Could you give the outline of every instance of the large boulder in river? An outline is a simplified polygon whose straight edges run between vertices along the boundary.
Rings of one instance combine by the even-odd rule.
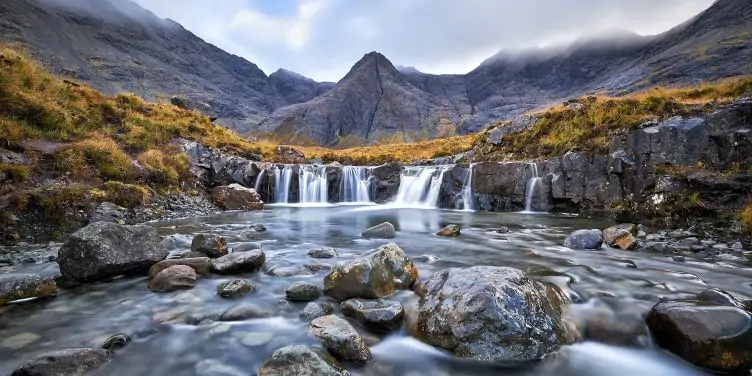
[[[263,210],[263,202],[260,195],[252,188],[247,188],[239,184],[230,184],[232,185],[215,187],[212,191],[212,197],[216,205],[226,210]]]
[[[62,276],[67,279],[77,281],[88,281],[103,280],[119,275],[134,273],[145,272],[153,265],[166,257],[168,252],[161,244],[161,238],[153,227],[141,225],[131,226],[126,226],[105,222],[98,222],[89,225],[73,233],[58,251],[58,261]]]
[[[87,374],[106,365],[111,361],[112,355],[110,351],[102,349],[84,348],[78,349],[71,349],[42,354],[37,358],[22,364],[14,370],[11,376],[77,376]]]
[[[571,233],[564,239],[564,246],[576,250],[590,250],[601,249],[603,242],[603,236],[601,231],[596,229],[587,230],[586,228],[581,230],[578,230]]]
[[[468,268],[451,268],[437,272],[415,289],[420,297],[417,319],[416,336],[427,343],[450,351],[459,357],[487,361],[523,361],[537,359],[575,341],[578,336],[575,328],[563,319],[563,310],[570,301],[558,287],[533,280],[520,270],[506,267],[477,266]]]
[[[57,286],[54,280],[49,277],[45,277],[33,274],[0,274],[0,305],[2,305],[17,300],[31,298],[40,298],[49,296],[57,292]]]
[[[393,224],[389,222],[384,222],[382,223],[362,231],[361,236],[365,238],[378,239],[392,239],[396,237],[396,230]]]
[[[354,318],[360,324],[367,329],[378,332],[391,332],[399,329],[405,314],[402,304],[396,301],[382,300],[383,299],[375,300],[350,299],[342,302],[341,307],[342,313],[346,316]]]
[[[291,345],[275,350],[268,360],[262,365],[257,376],[348,376],[351,374],[346,370],[333,358],[326,351],[316,350],[304,345]]]
[[[752,368],[752,317],[749,312],[733,306],[723,306],[687,301],[659,302],[650,311],[646,317],[646,322],[657,344],[699,367],[721,372],[746,372]]]
[[[637,244],[637,240],[635,236],[637,233],[637,226],[633,224],[622,224],[614,226],[605,229],[602,234],[604,242],[610,246],[626,250],[633,249]]]
[[[203,254],[210,258],[218,258],[228,254],[227,242],[225,238],[221,236],[213,234],[198,234],[193,239],[191,245],[191,251],[196,253]]]
[[[418,278],[418,270],[400,247],[394,243],[389,243],[360,258],[351,261],[329,273],[324,280],[324,293],[337,299],[342,300],[353,298],[375,299],[390,295],[397,291],[410,288]]]
[[[356,364],[364,364],[372,359],[372,355],[365,341],[350,323],[343,319],[333,315],[326,315],[315,319],[308,325],[308,332],[319,339],[327,350],[337,359],[352,362]]]
[[[185,289],[190,289],[194,287],[196,282],[197,276],[195,270],[189,266],[185,265],[174,265],[163,270],[156,274],[154,278],[149,281],[149,289],[156,292],[170,292]]]

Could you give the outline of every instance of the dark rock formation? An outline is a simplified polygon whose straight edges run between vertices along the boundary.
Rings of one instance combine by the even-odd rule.
[[[0,305],[2,305],[17,300],[31,298],[43,298],[57,293],[57,286],[55,282],[52,278],[31,274],[2,274],[0,277]]]
[[[309,302],[318,299],[321,295],[321,289],[317,286],[313,284],[305,282],[298,281],[289,286],[285,290],[285,295],[288,300],[295,301]]]
[[[313,258],[325,259],[337,257],[338,253],[336,249],[331,247],[318,247],[310,249],[307,253],[307,256]]]
[[[284,69],[279,69],[269,76],[270,82],[288,104],[294,104],[308,101],[329,91],[335,87],[337,83],[329,82],[319,82],[291,71]]]
[[[393,163],[376,167],[371,170],[371,176],[374,178],[371,189],[372,193],[371,196],[372,200],[377,203],[384,203],[395,197],[399,189],[401,177],[402,168],[399,164]]]
[[[50,376],[55,375],[80,376],[103,367],[111,361],[112,354],[109,350],[99,349],[82,348],[57,351],[44,354],[33,360],[24,363],[14,370],[11,376]]]

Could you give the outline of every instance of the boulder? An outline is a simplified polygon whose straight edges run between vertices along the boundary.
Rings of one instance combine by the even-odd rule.
[[[237,184],[230,184],[232,185],[215,187],[212,191],[212,197],[216,205],[221,208],[227,210],[263,210],[263,202],[260,195],[252,188],[247,188]]]
[[[155,277],[149,281],[149,290],[157,292],[170,292],[185,289],[190,289],[194,287],[196,282],[197,276],[195,271],[192,267],[184,265],[173,265],[157,273]]]
[[[319,339],[327,350],[331,354],[337,359],[351,362],[357,364],[364,364],[372,359],[372,355],[364,340],[350,324],[345,320],[333,315],[326,315],[315,319],[308,325],[308,332]]]
[[[164,259],[168,253],[161,245],[161,238],[153,227],[141,225],[127,226],[105,222],[99,222],[88,225],[72,234],[58,251],[58,261],[62,276],[66,279],[77,281],[90,281],[103,280],[119,275],[146,272],[151,266]]]
[[[457,357],[486,361],[525,361],[537,359],[558,350],[564,345],[575,342],[578,337],[577,329],[563,319],[563,310],[570,300],[558,287],[533,280],[521,270],[507,267],[478,266],[467,268],[450,268],[437,272],[416,288],[420,301],[416,321],[417,327],[416,336],[427,343],[453,352]]]
[[[733,306],[722,306],[690,301],[658,302],[646,315],[646,321],[656,343],[661,347],[681,357],[687,361],[699,367],[719,372],[748,372],[752,365],[752,317],[749,312]]]
[[[367,329],[378,332],[391,332],[399,329],[405,314],[402,304],[396,301],[382,300],[383,299],[375,300],[350,299],[345,301],[341,304],[342,313],[346,316],[354,318],[360,324]]]
[[[589,230],[585,229],[581,230],[578,230],[571,233],[564,239],[564,246],[576,250],[593,250],[600,249],[603,243],[603,237],[601,231],[596,229]]]
[[[275,350],[268,360],[263,364],[258,372],[258,376],[348,376],[351,374],[346,370],[334,359],[326,351],[315,350],[307,346],[301,345],[291,345]]]
[[[227,243],[224,237],[212,234],[199,234],[194,237],[191,244],[191,251],[203,254],[210,258],[218,258],[227,254],[228,252]]]
[[[104,222],[123,223],[127,218],[128,214],[128,210],[113,203],[108,202],[104,202],[99,204],[96,208],[91,214],[89,218],[89,223]]]
[[[263,310],[259,307],[253,304],[249,303],[241,303],[229,308],[219,316],[221,321],[242,321],[250,319],[261,318],[267,317],[268,313]]]
[[[313,258],[325,259],[328,258],[333,258],[338,256],[338,253],[336,249],[331,247],[320,247],[311,249],[307,252],[307,256]]]
[[[333,313],[334,308],[331,303],[327,303],[309,302],[300,313],[300,317],[304,319],[311,320],[324,316],[329,315]]]
[[[418,278],[418,270],[400,247],[394,242],[381,247],[362,257],[350,261],[344,265],[335,269],[324,278],[324,293],[337,299],[342,300],[353,298],[375,299],[390,295],[397,291],[410,288]]]
[[[251,272],[255,272],[261,269],[265,262],[266,256],[261,250],[257,249],[244,252],[234,252],[216,259],[212,263],[211,269],[216,273],[221,274],[231,274]]]
[[[43,298],[57,293],[57,286],[54,280],[50,277],[45,277],[33,274],[0,274],[0,305],[21,299],[34,298]]]
[[[637,244],[637,239],[635,236],[637,233],[637,226],[633,224],[622,224],[610,227],[604,230],[602,234],[604,242],[610,246],[626,250],[634,249]]]
[[[260,243],[252,242],[247,242],[243,243],[240,243],[233,246],[231,248],[232,253],[237,253],[246,252],[254,250],[262,250],[262,246]]]
[[[460,228],[458,225],[450,224],[440,230],[435,234],[439,236],[450,237],[455,237],[460,235]]]
[[[103,344],[102,348],[106,350],[115,350],[123,348],[132,341],[131,337],[125,334],[116,334],[107,338]]]
[[[70,349],[46,353],[33,360],[24,363],[14,370],[11,376],[75,376],[87,374],[106,365],[111,361],[112,355],[110,351],[102,349],[82,348],[78,349]]]
[[[285,291],[286,299],[293,301],[300,301],[305,302],[312,301],[318,299],[321,295],[321,291],[319,287],[313,284],[305,282],[298,281],[289,286]]]
[[[367,229],[362,232],[361,236],[365,238],[384,239],[391,239],[396,237],[396,230],[393,224],[389,222],[385,222]]]
[[[239,297],[255,291],[256,291],[256,287],[253,284],[246,280],[238,279],[240,280],[225,281],[218,285],[217,290],[217,294],[221,297],[230,299]]]
[[[158,262],[151,267],[148,272],[149,280],[153,279],[157,274],[166,269],[173,266],[182,265],[190,267],[198,274],[203,275],[209,275],[211,270],[211,260],[207,257],[199,257],[195,258],[169,259]]]
[[[250,227],[255,231],[258,232],[263,232],[267,231],[267,229],[265,225],[260,223],[256,224]]]

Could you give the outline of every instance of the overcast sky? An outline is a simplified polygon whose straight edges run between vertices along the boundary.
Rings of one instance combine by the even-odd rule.
[[[586,35],[614,29],[627,29],[642,34],[660,33],[688,19],[710,6],[714,0],[220,0],[133,0],[161,17],[173,19],[209,42],[255,63],[268,74],[279,68],[285,68],[319,80],[337,81],[366,53],[374,50],[383,53],[396,65],[411,66],[428,73],[466,73],[500,50],[531,47],[567,41]]]

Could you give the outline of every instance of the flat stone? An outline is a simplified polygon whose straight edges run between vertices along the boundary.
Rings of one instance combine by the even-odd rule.
[[[244,345],[250,347],[258,347],[266,344],[270,342],[275,336],[275,334],[270,332],[252,332],[250,333],[245,333],[239,341]]]
[[[32,298],[41,298],[53,295],[57,292],[57,286],[53,278],[32,274],[0,274],[0,305],[18,300]]]
[[[157,273],[155,277],[149,281],[149,290],[156,292],[170,292],[185,289],[190,289],[194,287],[196,282],[197,276],[195,271],[192,267],[185,265],[173,265]]]
[[[401,303],[399,302],[380,299],[376,300],[348,299],[341,304],[342,313],[346,316],[354,318],[360,324],[367,329],[378,332],[390,332],[400,329],[405,312]]]
[[[244,302],[229,308],[225,312],[221,314],[220,319],[222,321],[242,321],[251,319],[262,318],[268,317],[268,313],[259,307],[253,304]]]
[[[321,289],[317,286],[311,283],[303,282],[298,281],[286,288],[285,293],[287,299],[293,301],[300,301],[305,302],[312,301],[318,299],[321,295]]]
[[[204,359],[196,364],[195,368],[196,376],[247,376],[248,373],[236,367],[224,363],[219,360],[213,359]]]
[[[255,249],[244,252],[235,252],[218,258],[213,261],[211,269],[216,273],[221,274],[233,274],[255,272],[261,269],[265,262],[266,258],[265,253],[259,249]]]
[[[104,366],[110,362],[112,356],[110,351],[102,349],[81,348],[79,349],[73,349],[57,351],[43,354],[37,358],[24,363],[14,370],[11,376],[80,376],[91,372]]]
[[[384,222],[380,224],[367,229],[362,232],[361,236],[365,238],[384,239],[391,239],[396,237],[396,230],[393,224],[389,222]]]
[[[158,273],[172,266],[183,265],[191,267],[198,274],[206,276],[210,274],[211,268],[211,260],[207,257],[200,257],[196,258],[192,258],[170,259],[161,261],[153,265],[149,270],[148,276],[151,281]]]
[[[322,247],[310,249],[307,253],[308,256],[312,258],[317,258],[324,259],[337,257],[338,253],[336,249],[331,247]]]
[[[602,232],[604,242],[610,246],[621,249],[628,250],[635,248],[637,244],[637,238],[634,236],[637,231],[637,226],[633,224],[621,224],[619,225],[613,226],[606,229]]]
[[[337,359],[352,362],[356,364],[364,364],[372,359],[372,355],[363,339],[352,326],[345,320],[332,315],[327,315],[315,319],[308,325],[308,332],[319,339],[327,350]]]

